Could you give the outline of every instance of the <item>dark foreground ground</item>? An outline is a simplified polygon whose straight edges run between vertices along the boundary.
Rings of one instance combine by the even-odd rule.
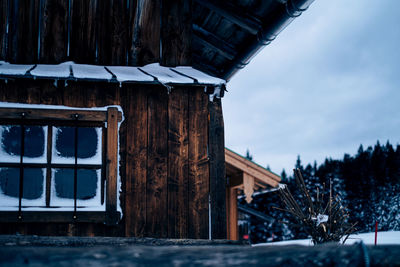
[[[348,246],[339,246],[331,244],[312,247],[298,246],[275,246],[253,247],[233,242],[225,241],[191,240],[176,240],[121,238],[59,237],[15,236],[0,236],[0,266],[135,266],[228,266],[317,266],[400,266],[400,246],[371,246],[365,247],[360,244]]]

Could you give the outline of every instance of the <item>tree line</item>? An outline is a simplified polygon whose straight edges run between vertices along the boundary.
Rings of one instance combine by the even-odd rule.
[[[400,145],[393,146],[388,142],[383,146],[378,141],[375,146],[366,149],[361,145],[355,155],[345,154],[342,159],[336,159],[326,158],[322,164],[318,165],[316,163],[303,165],[299,155],[294,167],[300,169],[303,175],[306,185],[312,196],[316,196],[317,192],[325,197],[329,197],[330,191],[334,196],[338,196],[342,199],[342,203],[349,211],[348,222],[353,223],[357,222],[357,232],[361,233],[373,231],[377,220],[380,231],[400,230]],[[274,221],[266,222],[250,216],[250,241],[256,243],[260,242],[307,238],[308,237],[294,219],[288,214],[276,208],[283,208],[277,191],[256,196],[251,204],[246,204],[243,200],[239,200],[241,205],[247,205],[274,218]],[[281,174],[282,179],[281,183],[287,184],[294,197],[300,201],[301,196],[293,175],[288,175],[284,169]]]

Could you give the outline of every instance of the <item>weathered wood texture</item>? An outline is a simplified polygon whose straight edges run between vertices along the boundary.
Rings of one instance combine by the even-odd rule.
[[[79,63],[92,62],[96,62],[96,50],[97,46],[96,33],[96,14],[98,2],[97,0],[74,0],[70,9],[71,14],[69,20],[70,18],[70,37],[69,54],[70,58]]]
[[[147,1],[149,0],[137,0],[134,20],[132,20],[133,24],[130,25],[132,29],[130,52],[129,60],[130,64],[136,66],[145,65],[150,63],[159,62],[160,56],[160,47],[161,25],[161,0]]]
[[[7,31],[8,11],[8,0],[0,0],[0,58],[1,58],[5,59],[7,54],[7,38],[8,36]]]
[[[111,266],[131,265],[138,266],[176,266],[178,261],[183,266],[205,266],[211,263],[216,266],[263,266],[267,265],[273,267],[290,266],[400,266],[400,245],[393,245],[363,246],[359,244],[340,246],[336,244],[330,244],[315,246],[260,246],[256,247],[245,245],[233,245],[226,242],[199,240],[195,241],[187,240],[169,240],[121,238],[105,238],[57,237],[49,238],[43,237],[5,236],[0,239],[0,263],[5,266],[23,266],[27,265],[38,266],[62,266],[66,265],[77,266],[96,266],[100,265]]]
[[[153,89],[149,92],[148,99],[148,123],[147,134],[148,138],[147,157],[147,166],[146,201],[147,202],[146,215],[147,220],[146,225],[146,234],[150,233],[156,237],[167,237],[168,228],[167,221],[168,217],[167,202],[168,193],[167,188],[168,155],[167,128],[168,124],[167,109],[168,94],[166,90]]]
[[[106,169],[107,184],[106,209],[106,223],[110,224],[114,224],[118,221],[117,214],[117,203],[118,163],[118,108],[112,107],[107,109],[107,136]]]
[[[126,175],[125,216],[125,236],[145,236],[146,216],[146,192],[147,170],[147,127],[148,123],[147,112],[147,92],[146,88],[139,88],[135,90],[126,90],[126,97],[123,103],[123,108],[126,114],[131,114],[125,118],[126,128]]]
[[[225,194],[226,182],[225,168],[224,139],[224,127],[221,102],[221,99],[214,99],[214,101],[209,103],[209,146],[208,146],[210,161],[210,189],[211,211],[211,237],[214,239],[226,239],[226,198]]]
[[[190,91],[189,98],[189,238],[209,238],[209,192],[210,194],[208,155],[207,156],[208,126],[208,110],[207,108],[208,100],[207,96],[200,91]]]
[[[70,82],[68,87],[61,86],[55,87],[53,81],[20,79],[22,80],[9,81],[6,85],[4,82],[0,83],[0,101],[7,102],[15,102],[33,104],[42,104],[63,105],[77,107],[91,107],[120,104],[120,88],[116,85],[102,83]],[[124,234],[120,226],[107,226],[102,223],[72,223],[72,219],[70,223],[40,223],[40,224],[24,222],[10,223],[0,223],[0,233],[13,233],[45,235],[79,235],[83,236],[104,235],[114,236]],[[124,151],[124,145],[121,145],[120,151]],[[124,173],[121,172],[121,179],[124,180]],[[124,167],[121,160],[120,169]],[[124,127],[123,123],[120,128]]]
[[[68,17],[69,13],[69,0],[42,0],[42,4],[39,11],[39,21],[40,41],[39,58],[38,62],[41,63],[53,64],[62,62],[67,60],[68,46],[68,31],[70,26]]]
[[[188,127],[189,121],[188,90],[183,88],[173,89],[170,95],[168,103],[168,236],[174,238],[183,238],[188,236],[188,163],[189,140]]]
[[[187,65],[191,63],[192,8],[192,1],[180,0],[173,1],[157,0],[113,0],[109,1],[91,0],[20,0],[16,1],[0,0],[0,60],[4,60],[14,63],[39,63],[56,64],[69,60],[79,63],[111,65],[128,65],[139,66],[155,62],[159,62],[166,66]]]
[[[77,107],[100,107],[110,105],[120,105],[123,110],[124,120],[120,126],[119,139],[119,172],[122,184],[120,200],[124,217],[115,227],[94,223],[77,223],[65,224],[43,223],[42,229],[37,229],[37,224],[20,222],[16,225],[4,223],[0,224],[0,233],[14,233],[46,235],[116,235],[185,238],[208,238],[208,226],[210,178],[207,150],[208,142],[208,97],[202,87],[175,87],[169,95],[165,87],[158,85],[142,85],[136,84],[124,85],[121,89],[117,84],[85,82],[69,82],[67,87],[60,83],[56,88],[53,81],[18,79],[0,83],[0,101],[34,104],[39,103]],[[109,202],[105,202],[114,210],[115,202]],[[116,136],[109,136],[108,142],[115,141]],[[115,167],[109,166],[109,171],[115,171]]]
[[[239,238],[238,225],[238,219],[237,198],[237,188],[227,187],[226,190],[226,211],[227,217],[226,215],[227,221],[227,239],[232,240],[238,240]]]
[[[191,65],[191,51],[192,23],[192,2],[185,0],[178,0],[174,1],[168,0],[162,0],[162,25],[164,25],[162,31],[162,57],[161,61],[163,65],[170,66],[187,65]]]

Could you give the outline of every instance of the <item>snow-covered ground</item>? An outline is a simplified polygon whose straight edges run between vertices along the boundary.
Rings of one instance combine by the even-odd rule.
[[[383,245],[396,244],[400,245],[400,231],[389,231],[387,232],[378,232],[377,237],[377,245]],[[366,233],[350,235],[350,236],[346,242],[347,245],[356,243],[362,240],[365,244],[372,245],[374,244],[375,237],[375,233]],[[266,243],[255,244],[252,246],[259,246],[280,245],[306,245],[304,246],[312,245],[311,239],[302,239],[300,240],[295,240]]]

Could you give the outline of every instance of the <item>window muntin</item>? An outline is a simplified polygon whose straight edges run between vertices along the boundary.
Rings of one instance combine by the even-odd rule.
[[[39,192],[35,192],[41,197],[33,196],[26,196],[33,199],[11,197],[5,194],[0,194],[0,222],[13,222],[17,221],[30,222],[102,222],[108,224],[116,224],[120,217],[120,213],[117,209],[118,187],[118,135],[119,123],[122,119],[122,114],[117,107],[108,107],[100,110],[78,109],[68,109],[32,108],[28,105],[16,105],[19,107],[0,107],[0,126],[44,127],[43,132],[45,136],[45,148],[43,153],[32,154],[26,153],[30,157],[23,156],[18,159],[17,153],[3,153],[0,135],[0,170],[4,170],[0,184],[0,192],[2,186],[11,195],[9,186],[23,188],[24,186],[10,184],[7,179],[10,175],[19,178],[11,181],[19,183],[21,176],[28,175],[25,169],[32,168],[42,169],[43,177],[32,180]],[[78,133],[80,128],[95,128],[97,143],[96,149],[82,148],[87,151],[82,153],[71,163],[71,157],[62,152],[57,154],[61,159],[58,164],[53,162],[54,147],[57,137],[53,133],[58,131],[56,127],[73,127]],[[97,180],[97,185],[82,191],[74,188],[74,206],[65,202],[71,201],[71,191],[67,192],[61,187],[58,191],[64,203],[57,203],[64,206],[50,207],[50,201],[53,205],[58,200],[55,188],[57,169],[74,169],[74,184],[78,185],[78,175],[86,183],[94,184],[93,180]],[[19,177],[14,173],[6,170],[12,168],[19,170]],[[18,210],[15,210],[15,200],[19,199]],[[86,135],[93,135],[93,130],[86,131]],[[100,201],[103,206],[96,206]],[[26,134],[22,127],[20,132]],[[76,148],[78,152],[79,139]],[[58,150],[63,150],[60,144]],[[82,140],[87,139],[84,134]],[[27,138],[20,136],[21,140]],[[81,170],[94,170],[85,172]],[[25,147],[20,149],[25,152]],[[97,192],[93,198],[93,192]],[[6,158],[1,153],[6,154]],[[91,139],[92,143],[96,142]],[[44,192],[40,188],[44,188]]]
[[[104,196],[100,196],[104,192],[102,180],[103,161],[102,156],[102,127],[83,127],[79,126],[51,125],[40,126],[36,125],[16,125],[9,124],[0,126],[0,172],[0,207],[8,207],[7,210],[22,210],[26,208],[55,208],[59,207],[65,210],[77,210],[81,208],[99,210],[104,210]],[[51,172],[51,178],[47,189],[46,182],[47,172]],[[53,152],[50,157],[46,157],[49,150]],[[46,202],[46,194],[50,196]],[[51,137],[51,142],[46,139]],[[19,182],[22,181],[22,189]]]
[[[77,164],[101,164],[102,160],[102,127],[78,127],[77,135],[78,139],[77,150]],[[52,163],[66,163],[73,164],[75,160],[74,143],[75,127],[66,126],[54,127],[52,154]]]

